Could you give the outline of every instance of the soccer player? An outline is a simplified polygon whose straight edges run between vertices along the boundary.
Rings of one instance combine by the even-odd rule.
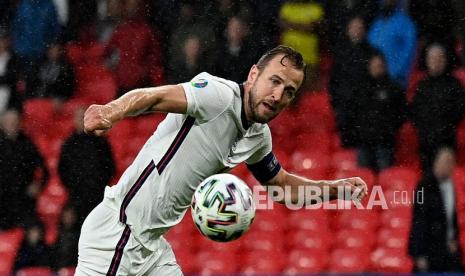
[[[149,139],[115,186],[106,187],[104,201],[92,211],[83,223],[79,244],[79,261],[75,275],[182,275],[171,248],[163,236],[166,231],[180,222],[191,202],[192,195],[198,184],[210,175],[227,171],[244,161],[255,177],[265,186],[292,186],[290,197],[297,202],[298,187],[308,185],[329,189],[330,198],[338,198],[336,190],[340,188],[359,193],[360,200],[367,194],[366,183],[358,177],[331,181],[315,181],[287,173],[273,154],[270,130],[266,123],[278,115],[295,97],[304,79],[305,66],[301,54],[286,46],[278,46],[263,55],[256,65],[252,66],[246,81],[240,84],[202,72],[187,83],[150,88],[136,89],[105,105],[91,105],[86,112],[84,121],[86,132],[100,135],[107,131],[116,123],[126,117],[148,112],[165,112],[169,114]]]

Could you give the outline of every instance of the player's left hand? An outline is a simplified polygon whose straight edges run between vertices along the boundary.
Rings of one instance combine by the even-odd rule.
[[[338,195],[334,198],[345,199],[347,200],[347,198],[344,198],[345,193],[339,194],[342,189],[343,190],[348,192],[352,195],[354,195],[357,200],[360,201],[368,194],[368,189],[367,185],[364,180],[363,180],[359,177],[349,177],[351,178],[347,178],[336,180],[334,181],[334,185],[339,188],[337,190]]]

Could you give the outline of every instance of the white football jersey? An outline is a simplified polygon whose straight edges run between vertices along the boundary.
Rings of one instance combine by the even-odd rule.
[[[271,152],[272,146],[270,130],[266,124],[254,123],[247,128],[242,108],[243,89],[237,83],[204,73],[198,75],[190,82],[182,84],[187,98],[187,114],[168,114],[142,148],[134,161],[126,170],[116,185],[106,188],[104,202],[108,202],[119,211],[120,222],[128,225],[135,237],[142,245],[150,250],[156,250],[158,238],[170,228],[180,222],[190,204],[194,191],[201,181],[213,174],[227,171],[244,161],[251,165],[261,160]]]

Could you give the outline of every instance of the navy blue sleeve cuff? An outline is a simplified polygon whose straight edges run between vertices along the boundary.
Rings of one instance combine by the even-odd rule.
[[[256,163],[252,164],[247,164],[248,169],[249,169],[257,180],[262,183],[267,181],[271,179],[277,175],[281,168],[281,166],[279,162],[273,153],[274,152],[271,152],[265,156],[262,160]]]

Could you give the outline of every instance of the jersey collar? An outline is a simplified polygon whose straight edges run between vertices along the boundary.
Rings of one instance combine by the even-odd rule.
[[[241,101],[242,105],[241,106],[241,119],[242,125],[245,130],[247,130],[250,126],[249,122],[247,120],[244,107],[244,87],[242,83],[239,84],[240,89]]]

